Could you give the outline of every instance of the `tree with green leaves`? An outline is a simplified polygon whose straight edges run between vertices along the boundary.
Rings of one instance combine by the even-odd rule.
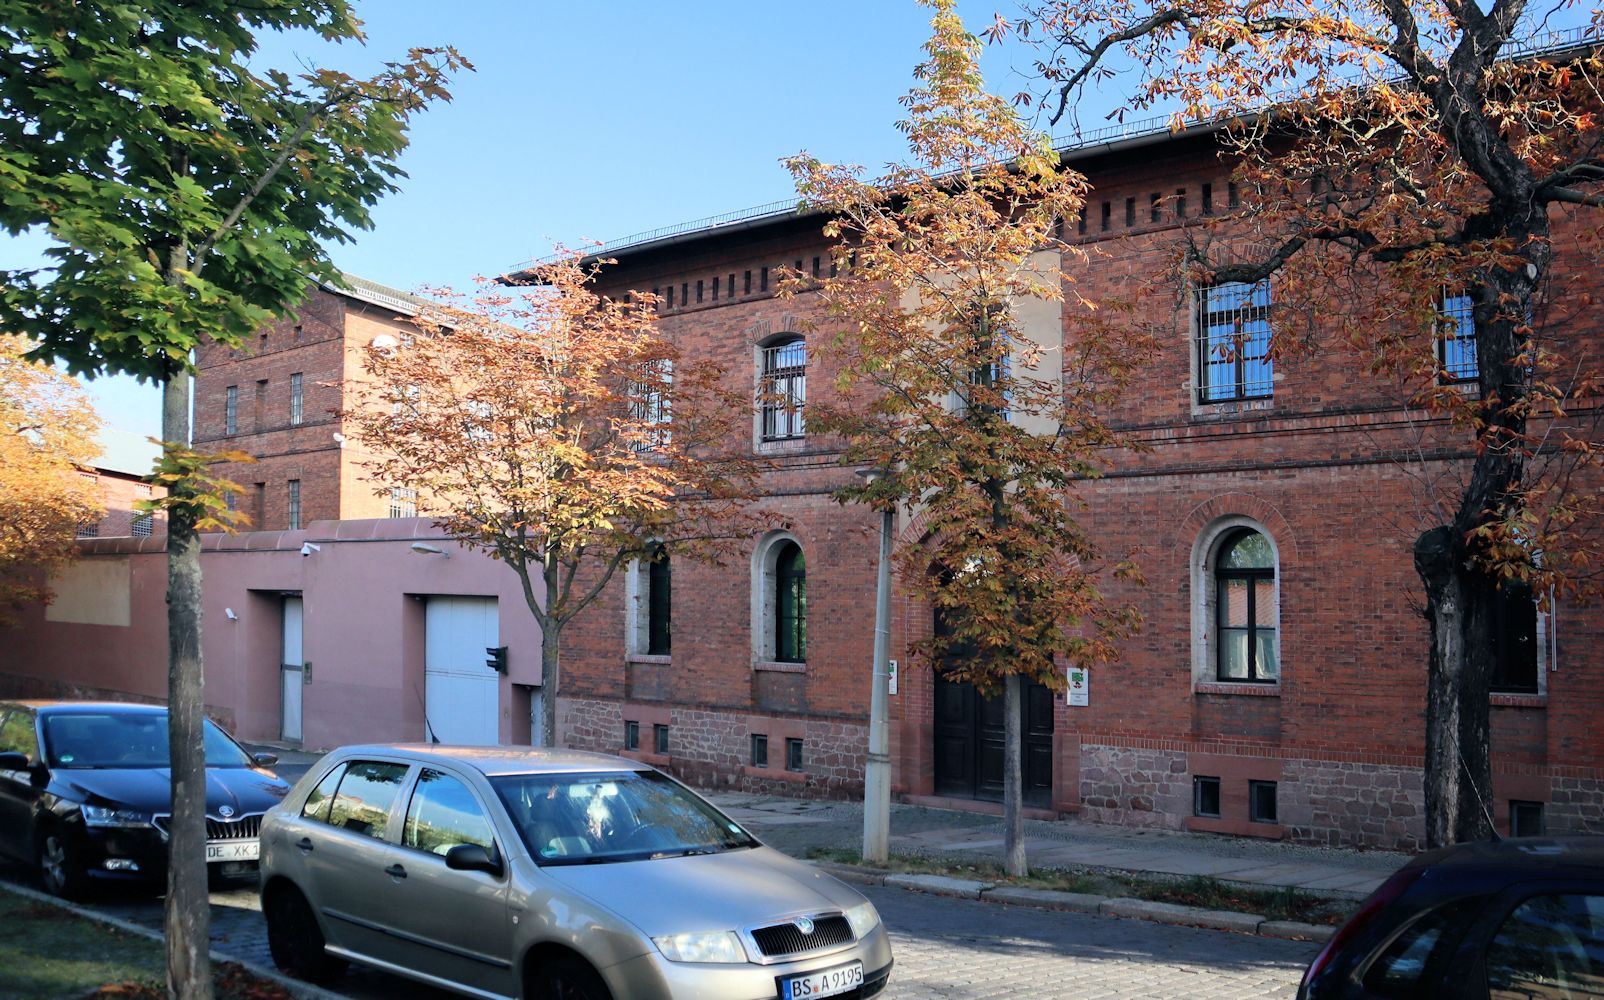
[[[985,92],[978,65],[979,42],[962,24],[952,0],[929,0],[935,14],[918,85],[904,100],[911,161],[870,183],[854,168],[824,164],[804,153],[788,161],[805,204],[828,215],[836,276],[816,281],[797,274],[786,282],[789,293],[816,288],[835,334],[820,349],[838,360],[844,404],[809,401],[809,429],[841,436],[847,463],[878,468],[883,474],[839,491],[841,500],[907,508],[922,517],[926,537],[898,554],[909,590],[932,605],[943,626],[916,649],[921,659],[953,680],[972,682],[983,695],[1003,692],[1005,724],[1004,802],[1006,868],[1013,875],[1026,872],[1022,822],[1021,707],[1025,678],[1062,690],[1066,667],[1111,660],[1115,642],[1136,628],[1137,613],[1103,595],[1110,576],[1136,577],[1134,565],[1106,559],[1077,517],[1079,484],[1098,475],[1106,450],[1128,442],[1100,416],[1149,353],[1144,336],[1103,320],[1101,311],[1076,296],[1065,309],[1066,261],[1076,252],[1058,237],[1060,222],[1082,210],[1086,179],[1062,167],[1048,139],[1028,129],[1006,101]]]
[[[208,463],[186,454],[190,436],[190,372],[194,348],[205,343],[240,345],[254,330],[298,304],[312,281],[339,281],[324,246],[370,224],[371,205],[395,189],[411,117],[447,94],[448,74],[471,67],[452,48],[416,49],[367,80],[324,68],[293,75],[250,67],[259,31],[309,30],[328,40],[361,40],[361,27],[347,0],[265,0],[247,5],[205,0],[3,0],[0,4],[0,224],[7,233],[42,232],[49,240],[44,267],[0,271],[0,328],[36,339],[38,357],[63,361],[74,373],[130,373],[163,384],[164,475],[176,496],[206,493],[171,478],[186,469],[203,476]],[[209,998],[205,846],[199,543],[196,521],[211,505],[201,501],[169,507],[169,684],[173,801],[167,919],[169,992],[176,997]]]

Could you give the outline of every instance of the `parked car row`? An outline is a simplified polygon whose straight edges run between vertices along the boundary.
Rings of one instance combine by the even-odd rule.
[[[473,996],[601,1000],[667,997],[772,998],[873,997],[885,989],[893,962],[888,936],[872,904],[852,887],[767,847],[681,783],[643,764],[595,753],[392,744],[344,748],[324,756],[292,789],[268,770],[273,755],[254,755],[207,722],[208,860],[220,874],[258,874],[269,945],[276,965],[304,979],[328,982],[351,960]],[[169,771],[164,708],[117,704],[0,702],[0,849],[34,866],[47,890],[66,896],[81,894],[94,880],[160,880],[165,876]]]

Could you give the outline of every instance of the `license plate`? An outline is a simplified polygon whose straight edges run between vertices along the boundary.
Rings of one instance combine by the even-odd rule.
[[[782,1000],[800,1000],[800,998],[825,997],[848,992],[861,986],[863,982],[863,970],[861,962],[854,962],[850,964],[803,975],[795,976],[783,980]]]
[[[259,859],[259,842],[255,840],[235,842],[215,842],[206,844],[206,859],[207,863],[232,861],[255,860]]]

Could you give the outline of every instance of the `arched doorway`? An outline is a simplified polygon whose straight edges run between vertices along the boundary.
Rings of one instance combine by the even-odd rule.
[[[982,697],[971,682],[948,680],[944,668],[938,668],[935,679],[934,702],[934,790],[937,795],[992,801],[1002,801],[1005,736],[1004,698],[1000,691],[995,697]],[[1054,699],[1051,689],[1028,680],[1024,686],[1021,708],[1022,758],[1022,791],[1025,804],[1045,808],[1052,807],[1052,746]],[[933,624],[938,636],[949,630],[938,608]],[[950,653],[947,663],[962,659],[962,649]]]

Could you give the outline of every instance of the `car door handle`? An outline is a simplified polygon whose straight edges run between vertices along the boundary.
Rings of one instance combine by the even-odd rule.
[[[390,866],[385,869],[385,873],[395,878],[399,878],[403,879],[407,877],[407,873],[405,869],[401,864],[397,863]]]
[[[315,848],[309,837],[303,837],[294,845],[304,853],[309,853]]]

